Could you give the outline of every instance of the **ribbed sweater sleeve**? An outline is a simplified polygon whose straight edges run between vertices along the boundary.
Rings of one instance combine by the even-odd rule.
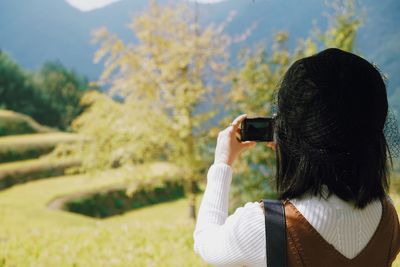
[[[233,214],[228,217],[228,203],[230,186],[232,178],[232,170],[230,166],[222,163],[211,165],[207,175],[207,186],[200,207],[196,227],[193,235],[194,239],[194,251],[202,257],[204,261],[216,266],[265,266],[265,236],[263,227],[264,223],[264,216],[263,211],[258,202],[250,202],[236,210]]]

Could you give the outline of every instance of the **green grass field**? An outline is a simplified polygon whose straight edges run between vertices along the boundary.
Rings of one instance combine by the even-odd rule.
[[[65,176],[22,184],[0,192],[0,266],[206,266],[193,252],[192,234],[195,223],[187,218],[187,200],[183,199],[136,210],[123,215],[100,220],[66,212],[47,208],[47,204],[55,197],[77,191],[89,186],[101,186],[100,179],[89,179],[83,176]]]

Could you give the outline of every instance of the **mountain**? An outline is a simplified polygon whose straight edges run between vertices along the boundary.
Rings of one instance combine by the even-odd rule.
[[[97,46],[90,43],[92,30],[104,26],[127,41],[135,41],[133,34],[126,26],[133,15],[140,14],[148,4],[146,0],[122,0],[106,7],[88,12],[82,12],[74,8],[63,0],[0,0],[0,49],[7,52],[22,65],[30,69],[38,68],[45,60],[60,60],[64,65],[88,76],[92,79],[96,79],[101,72],[103,66],[93,64],[93,56]],[[201,23],[219,22],[224,21],[231,11],[237,12],[235,18],[228,26],[226,31],[233,35],[244,32],[253,22],[257,22],[257,27],[252,34],[245,42],[234,46],[232,51],[237,51],[243,46],[248,46],[258,42],[263,42],[268,45],[274,32],[281,30],[288,30],[290,38],[289,46],[293,48],[298,38],[307,36],[313,25],[313,20],[322,29],[326,28],[327,19],[323,14],[330,10],[324,5],[324,1],[316,0],[301,1],[297,0],[229,0],[214,4],[199,4],[199,11]],[[400,1],[394,0],[377,1],[371,0],[360,1],[366,13],[364,25],[360,30],[356,42],[357,51],[367,59],[377,64],[383,73],[389,77],[388,95],[395,97],[400,101],[400,77],[398,73],[400,69],[400,21],[397,16],[400,12]],[[158,3],[177,2],[172,0],[159,0]]]
[[[0,5],[0,49],[7,51],[15,59],[25,67],[33,69],[39,67],[45,60],[59,60],[68,67],[75,69],[79,72],[88,75],[91,79],[95,79],[101,71],[101,66],[92,63],[96,47],[90,43],[92,30],[106,25],[111,31],[123,36],[128,36],[132,34],[123,26],[129,21],[132,10],[142,10],[146,5],[145,1],[128,1],[114,4],[103,9],[99,9],[91,12],[82,12],[72,7],[62,0],[1,0]]]

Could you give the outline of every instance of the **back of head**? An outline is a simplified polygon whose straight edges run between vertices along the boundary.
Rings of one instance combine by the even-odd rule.
[[[297,61],[289,68],[284,77],[278,95],[278,111],[276,121],[277,153],[277,188],[281,198],[289,198],[298,197],[307,192],[311,192],[316,195],[321,194],[323,185],[327,186],[330,192],[347,201],[353,201],[360,209],[373,200],[384,196],[388,185],[387,176],[387,146],[383,130],[388,110],[388,105],[385,84],[378,70],[370,63],[357,55],[337,49],[330,48],[310,57],[304,58]]]

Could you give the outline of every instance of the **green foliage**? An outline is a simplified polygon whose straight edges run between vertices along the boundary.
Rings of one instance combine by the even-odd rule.
[[[5,53],[0,51],[0,108],[13,110],[30,115],[36,118],[39,114],[36,107],[44,105],[36,86],[33,81],[32,75],[26,72]]]
[[[38,73],[30,73],[24,70],[5,53],[0,51],[0,108],[16,111],[30,116],[41,123],[64,130],[69,128],[70,122],[83,110],[79,104],[79,100],[83,92],[89,88],[89,84],[86,78],[77,74],[73,71],[67,70],[64,66],[57,62],[46,62]]]
[[[286,32],[280,32],[275,37],[275,42],[272,49],[272,53],[269,55],[263,47],[258,47],[253,52],[243,51],[241,57],[241,68],[232,71],[232,85],[229,97],[232,101],[231,110],[232,117],[244,112],[250,117],[272,115],[276,88],[287,67],[292,58],[285,44],[289,38]],[[273,196],[273,187],[271,181],[274,174],[272,170],[275,165],[275,161],[273,153],[271,149],[262,144],[258,144],[256,147],[244,153],[236,164],[235,168],[236,174],[232,184],[232,200],[229,205],[232,210],[243,203]]]
[[[32,180],[48,178],[64,174],[65,169],[75,165],[79,165],[79,161],[75,159],[50,159],[46,157],[37,159],[20,161],[9,163],[4,163],[0,164],[0,190],[21,183],[25,183]]]
[[[148,11],[134,18],[130,27],[139,41],[134,44],[127,44],[103,28],[94,32],[94,41],[101,45],[95,56],[96,61],[104,60],[105,67],[101,78],[102,82],[111,86],[110,96],[98,93],[89,92],[82,98],[83,104],[90,106],[85,112],[74,121],[73,126],[79,133],[89,136],[93,141],[80,147],[59,148],[57,154],[62,155],[67,150],[82,157],[83,164],[80,171],[91,171],[125,165],[143,163],[156,160],[164,160],[178,164],[185,172],[184,176],[187,182],[186,192],[192,192],[198,179],[203,178],[204,171],[209,163],[204,161],[205,147],[210,139],[208,122],[216,113],[211,101],[205,105],[204,103],[223,91],[218,82],[222,75],[227,57],[226,50],[229,40],[222,32],[223,28],[214,26],[202,27],[194,20],[195,16],[186,5],[160,7],[155,1],[150,1]],[[122,99],[118,101],[111,97]]]
[[[57,130],[41,125],[35,121],[29,116],[19,113],[7,110],[0,110],[0,136],[13,135],[24,134],[39,133],[54,132]]]
[[[70,124],[74,118],[82,112],[83,108],[79,104],[82,94],[89,88],[89,84],[87,78],[78,74],[71,70],[66,69],[60,62],[46,62],[35,76],[36,80],[37,86],[43,101],[46,105],[41,110],[46,113],[40,119],[41,122],[47,125],[57,127],[63,130],[68,129]]]
[[[323,33],[317,29],[316,30],[318,36],[325,46],[326,47],[335,47],[350,52],[354,51],[355,45],[355,41],[357,32],[363,22],[362,16],[363,16],[359,10],[359,6],[357,6],[354,0],[349,1],[338,0],[331,2],[330,6],[333,10],[332,15],[328,16],[330,27]]]
[[[29,124],[23,121],[17,122],[18,123],[13,122],[0,120],[0,136],[10,135],[21,134],[25,134],[34,133],[33,129],[31,128]]]
[[[58,144],[65,143],[79,143],[85,141],[82,137],[75,134],[69,133],[65,133],[56,132],[52,133],[30,134],[11,136],[0,137],[0,163],[34,158],[47,153],[54,149]]]
[[[73,155],[81,158],[82,166],[77,170],[80,172],[90,172],[109,169],[129,164],[140,164],[145,162],[157,160],[162,158],[162,153],[165,149],[165,140],[163,128],[164,123],[161,118],[165,116],[157,110],[150,110],[143,103],[131,104],[118,102],[104,94],[94,91],[89,91],[82,99],[82,103],[89,108],[73,122],[73,128],[81,134],[91,139],[91,142],[76,144],[71,146],[59,147],[54,153],[60,156],[67,155]]]
[[[1,163],[5,163],[10,162],[24,160],[35,158],[48,153],[52,151],[55,146],[56,145],[51,145],[53,146],[41,146],[36,148],[30,147],[26,147],[28,148],[20,150],[8,149],[4,150],[0,150],[0,153]]]
[[[148,139],[156,135],[156,141],[165,147],[159,155],[179,164],[190,173],[189,177],[196,174],[202,161],[199,157],[200,142],[193,141],[207,137],[207,128],[203,124],[216,113],[211,110],[200,111],[198,106],[219,90],[217,84],[209,82],[217,80],[226,56],[225,48],[228,41],[218,28],[210,26],[202,29],[194,20],[194,15],[187,6],[170,6],[162,7],[151,1],[147,11],[134,19],[130,26],[139,40],[138,44],[128,46],[115,36],[102,29],[98,30],[95,34],[95,40],[101,43],[101,47],[96,55],[96,61],[105,58],[105,69],[102,76],[103,81],[111,81],[111,92],[117,93],[125,97],[124,106],[139,107],[148,116],[137,116],[134,109],[129,114],[132,119],[126,122],[126,126],[135,128],[146,127],[149,131],[146,137],[132,140],[145,144],[149,150],[153,149],[153,141]],[[162,134],[158,137],[157,132],[162,128]]]
[[[52,200],[49,204],[50,207],[67,210],[95,217],[101,217],[101,218],[123,213],[130,210],[165,201],[169,201],[184,196],[184,185],[182,177],[182,172],[176,165],[163,162],[154,162],[147,164],[143,164],[135,166],[125,166],[104,172],[93,173],[90,175],[97,177],[96,181],[100,181],[99,184],[91,188],[82,188],[77,192],[61,196]],[[198,193],[200,189],[196,187],[194,193]],[[132,180],[132,174],[136,176]]]
[[[128,196],[125,188],[121,189],[109,190],[88,195],[73,199],[72,201],[65,203],[65,209],[69,211],[83,214],[88,216],[102,218],[108,217],[119,214],[122,214],[131,210],[144,207],[150,205],[173,200],[180,198],[184,196],[184,191],[182,183],[176,182],[166,182],[161,186],[157,186],[150,189],[146,188],[138,189],[132,194]]]

